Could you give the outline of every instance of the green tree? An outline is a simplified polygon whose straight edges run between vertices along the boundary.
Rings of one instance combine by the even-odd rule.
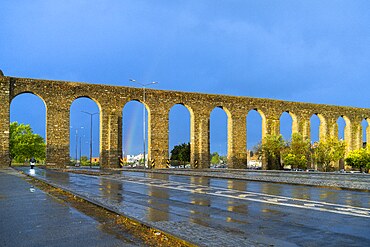
[[[262,151],[265,156],[267,159],[267,169],[282,169],[282,166],[280,160],[281,155],[281,151],[285,148],[286,144],[281,134],[277,135],[266,135],[263,140],[262,145]]]
[[[27,161],[32,157],[39,161],[44,161],[46,156],[46,146],[43,138],[39,134],[34,134],[30,126],[31,125],[19,124],[16,122],[12,122],[10,125],[10,153],[11,159],[16,162],[21,163],[27,160]]]
[[[175,160],[179,161],[183,163],[190,162],[190,143],[182,143],[184,144],[174,146],[174,147],[171,151],[171,160]]]
[[[327,140],[318,142],[316,146],[313,149],[313,153],[315,161],[320,165],[321,165],[323,170],[327,171],[333,168],[333,164],[334,162],[338,162],[340,159],[344,158],[346,145],[344,141],[343,140],[339,140],[335,138],[329,137]]]
[[[364,168],[366,172],[367,171],[370,169],[370,151],[369,149],[361,148],[363,149],[354,150],[350,152],[345,160],[348,166],[349,165],[353,167],[358,168],[359,168],[361,172],[362,172]]]
[[[215,165],[220,163],[220,157],[218,153],[216,152],[215,152],[211,154],[211,164]]]
[[[81,164],[79,165],[84,166],[89,166],[90,164],[89,160],[87,156],[81,156],[80,160]]]
[[[290,165],[292,169],[293,168],[300,168],[305,169],[307,168],[307,164],[310,156],[310,142],[309,140],[305,140],[301,134],[297,133],[293,133],[291,141],[288,143],[288,147],[283,151],[282,158],[285,166],[286,165]]]

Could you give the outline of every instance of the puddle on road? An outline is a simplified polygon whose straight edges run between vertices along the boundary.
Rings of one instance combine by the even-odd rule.
[[[182,240],[176,238],[162,233],[158,234],[160,232],[155,229],[150,228],[140,223],[123,216],[110,211],[79,198],[72,194],[51,186],[50,185],[36,179],[27,177],[25,180],[57,199],[71,207],[71,212],[74,213],[80,212],[89,218],[93,219],[98,222],[97,228],[107,233],[115,236],[124,243],[140,246],[191,246],[191,245]]]

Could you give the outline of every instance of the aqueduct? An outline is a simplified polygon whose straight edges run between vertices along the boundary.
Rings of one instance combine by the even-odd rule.
[[[280,130],[279,116],[286,111],[292,116],[292,132],[301,133],[305,138],[310,138],[310,117],[315,114],[319,116],[320,122],[319,134],[321,139],[338,136],[337,118],[342,117],[346,120],[345,137],[348,151],[362,147],[362,128],[361,123],[364,119],[370,124],[370,109],[284,101],[278,100],[244,97],[146,89],[146,98],[143,102],[143,89],[137,88],[49,80],[9,77],[4,76],[0,70],[0,100],[1,104],[0,113],[1,120],[0,125],[0,166],[10,166],[9,145],[10,103],[15,97],[23,93],[31,93],[37,95],[44,101],[46,108],[46,141],[47,151],[46,162],[48,167],[65,167],[69,162],[70,108],[73,101],[81,97],[87,97],[95,101],[100,109],[100,167],[109,168],[119,167],[119,158],[122,153],[122,110],[127,102],[135,100],[144,103],[148,111],[148,159],[154,162],[156,168],[165,168],[168,157],[168,148],[169,110],[176,104],[181,104],[187,107],[190,113],[190,122],[191,164],[193,169],[196,162],[199,168],[208,168],[210,161],[210,147],[209,120],[211,111],[216,107],[224,109],[228,116],[228,162],[229,168],[246,168],[246,131],[247,127],[246,116],[250,110],[256,110],[262,115],[262,136],[269,134],[278,134]],[[366,138],[370,138],[370,126],[366,130]]]

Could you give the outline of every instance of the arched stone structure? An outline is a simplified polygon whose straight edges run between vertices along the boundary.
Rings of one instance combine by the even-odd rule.
[[[340,116],[344,116],[347,123],[346,130],[346,139],[349,140],[348,151],[361,147],[361,119],[370,119],[370,109],[284,101],[267,99],[244,97],[146,89],[146,97],[144,102],[142,89],[126,87],[58,81],[9,77],[0,75],[0,166],[10,166],[9,146],[10,104],[12,99],[17,95],[25,92],[29,92],[37,95],[46,103],[46,131],[47,153],[46,161],[48,166],[63,167],[69,163],[69,134],[70,106],[77,97],[87,97],[93,99],[98,105],[100,109],[100,158],[102,167],[110,168],[119,166],[119,158],[122,153],[122,109],[127,102],[134,100],[144,103],[148,111],[148,152],[149,160],[154,160],[156,168],[165,168],[168,157],[168,127],[169,111],[174,104],[183,104],[189,109],[190,119],[191,165],[198,164],[197,168],[204,168],[209,167],[210,155],[210,148],[209,124],[210,112],[216,107],[220,107],[226,110],[228,117],[228,159],[230,168],[246,168],[246,117],[249,111],[258,109],[262,119],[262,138],[267,134],[278,134],[280,127],[280,115],[284,112],[291,114],[293,121],[292,131],[300,133],[308,139],[310,135],[310,117],[316,113],[320,119],[320,139],[324,139],[328,136],[337,136],[337,128],[336,119]]]

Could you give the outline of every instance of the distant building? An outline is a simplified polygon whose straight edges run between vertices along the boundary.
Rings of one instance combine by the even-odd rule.
[[[141,160],[142,160],[144,156],[143,154],[140,154],[136,155],[127,155],[125,158],[128,164],[129,163],[137,163]],[[147,157],[147,154],[145,156],[147,160],[148,155]]]
[[[92,163],[98,163],[99,161],[99,157],[92,157],[91,160]]]

